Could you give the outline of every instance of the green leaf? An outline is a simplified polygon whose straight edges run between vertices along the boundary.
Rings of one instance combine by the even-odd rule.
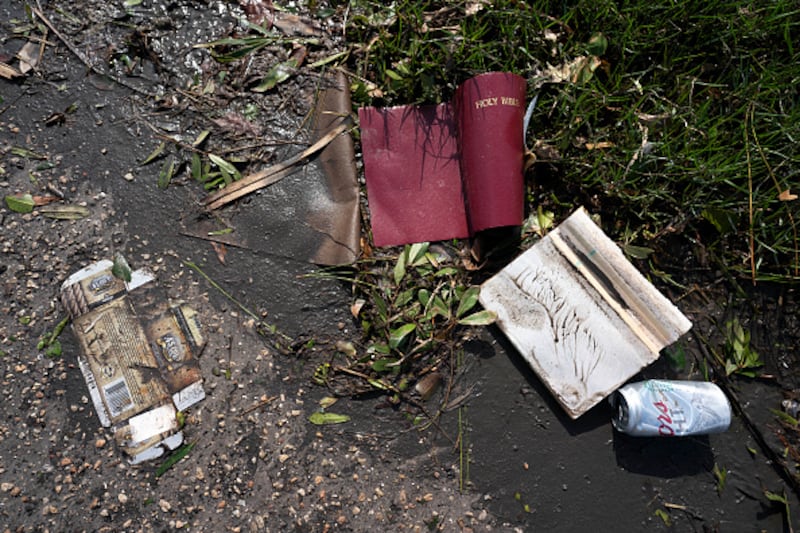
[[[62,356],[62,347],[60,341],[56,339],[46,347],[45,354],[48,358],[56,358]]]
[[[429,243],[424,242],[422,243],[416,243],[410,246],[408,250],[408,264],[412,266],[418,266],[428,262],[426,256],[429,247]]]
[[[200,145],[205,141],[209,134],[210,134],[211,130],[206,129],[201,132],[193,142],[191,146],[196,147]]]
[[[89,216],[90,212],[87,207],[76,205],[46,205],[38,209],[40,213],[50,218],[65,220],[77,220]]]
[[[202,176],[203,178],[202,169],[202,163],[199,154],[193,152],[191,162],[191,172],[192,178],[197,181],[202,182]]]
[[[387,370],[387,369],[391,370],[393,368],[388,365],[398,362],[396,358],[389,358],[385,357],[375,360],[371,365],[373,370],[377,372],[383,372]]]
[[[112,271],[111,271],[114,276],[127,282],[131,282],[131,268],[128,263],[124,256],[120,253],[116,253],[114,257]]]
[[[717,484],[717,492],[720,493],[724,490],[726,484],[727,474],[727,470],[724,468],[720,468],[718,464],[715,463],[713,467],[712,471],[715,477]]]
[[[470,286],[461,297],[459,303],[456,313],[456,317],[461,317],[470,310],[477,304],[480,291],[479,286]]]
[[[322,412],[316,411],[307,418],[310,422],[316,425],[321,425],[338,424],[347,422],[351,419],[348,415],[333,413]]]
[[[494,311],[488,310],[483,310],[462,318],[457,321],[458,324],[468,326],[483,326],[493,324],[497,319],[497,315]]]
[[[409,249],[407,245],[399,255],[399,256],[394,268],[393,272],[395,284],[400,284],[406,273],[406,267]]]
[[[657,509],[654,513],[655,515],[661,519],[664,523],[666,527],[671,527],[672,523],[670,518],[667,512],[662,509]]]
[[[686,366],[686,353],[684,347],[680,344],[663,350],[673,368],[679,372],[684,370]]]
[[[386,323],[388,319],[388,305],[382,296],[376,291],[372,291],[372,302],[375,306],[375,309],[381,322],[377,326],[379,327]]]
[[[295,71],[299,64],[298,60],[295,58],[291,58],[274,66],[266,75],[258,86],[253,89],[253,92],[264,92],[268,91],[289,78]]]
[[[350,54],[350,49],[347,50],[343,51],[324,58],[317,61],[308,65],[310,69],[311,68],[317,68],[340,59],[344,58]]]
[[[404,291],[399,294],[396,299],[394,304],[396,308],[402,308],[412,300],[414,296],[415,289],[411,288]]]
[[[445,318],[450,318],[450,309],[445,303],[443,299],[440,296],[436,295],[433,297],[431,306],[428,313],[432,318],[438,314]]]
[[[458,269],[454,267],[446,267],[436,272],[435,277],[442,277],[451,276],[455,275],[459,273]]]
[[[389,78],[396,81],[402,81],[403,78],[397,73],[390,69],[385,69],[384,71]]]
[[[9,195],[5,197],[6,204],[10,210],[19,213],[28,213],[32,212],[35,204],[31,194],[25,194],[20,196],[16,195]]]
[[[427,306],[431,296],[431,294],[430,290],[426,289],[420,289],[417,294],[417,297],[419,301],[423,306]]]
[[[764,495],[768,500],[784,504],[789,504],[785,494],[781,495],[775,493],[768,490],[764,490]]]
[[[369,347],[367,351],[369,353],[377,353],[387,355],[391,353],[391,350],[387,344],[383,343],[378,343],[380,344],[375,344]]]
[[[654,251],[652,248],[627,244],[626,243],[623,247],[625,253],[629,256],[636,259],[645,259],[651,255]]]
[[[169,185],[173,177],[175,170],[175,162],[173,158],[169,158],[162,166],[159,173],[158,184],[158,189],[166,189]]]
[[[374,388],[380,390],[390,390],[390,387],[386,385],[383,381],[375,379],[368,379],[367,382]]]
[[[595,56],[602,56],[606,52],[608,45],[608,40],[603,34],[598,32],[592,35],[587,44],[587,52]]]
[[[266,37],[229,38],[225,38],[202,44],[196,44],[194,48],[211,48],[214,59],[221,63],[227,63],[235,61],[244,57],[264,47],[277,41],[277,38],[265,36]],[[227,53],[221,54],[215,51],[214,48],[232,46],[237,48]]]
[[[738,216],[731,211],[715,207],[707,207],[702,211],[701,215],[717,229],[722,234],[730,233],[735,231],[737,226]]]
[[[176,450],[173,454],[169,456],[155,472],[155,477],[158,478],[161,476],[173,466],[187,455],[194,447],[196,443],[186,444]]]
[[[48,156],[33,151],[25,148],[15,146],[11,148],[10,152],[14,155],[28,159],[42,160],[46,160]]]
[[[140,166],[144,166],[152,162],[158,158],[164,153],[166,146],[166,142],[161,142],[159,146],[152,152],[148,156],[141,164]]]
[[[397,349],[400,344],[406,339],[408,335],[412,333],[416,328],[416,324],[410,323],[401,326],[390,331],[389,344],[390,349]]]
[[[208,154],[208,158],[225,174],[226,173],[230,176],[237,180],[241,178],[241,175],[234,165],[221,157],[214,154]]]

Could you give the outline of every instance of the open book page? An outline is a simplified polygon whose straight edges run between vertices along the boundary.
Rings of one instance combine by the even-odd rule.
[[[691,328],[689,320],[645,279],[624,256],[619,248],[591,220],[581,208],[557,228],[481,286],[480,301],[484,307],[497,313],[499,326],[570,416],[575,419],[587,411],[658,357],[661,350]]]
[[[526,84],[524,78],[508,73],[488,73],[468,80],[458,89],[455,102],[431,106],[404,106],[388,108],[367,107],[359,110],[362,147],[373,236],[375,246],[384,246],[467,237],[482,229],[521,224],[523,208],[523,138],[522,125]]]
[[[459,155],[457,150],[456,127],[451,104],[441,104],[437,106],[406,106],[387,108],[363,108],[359,110],[361,137],[373,238],[376,246],[389,246],[414,242],[433,241],[468,237],[467,223],[462,190]]]

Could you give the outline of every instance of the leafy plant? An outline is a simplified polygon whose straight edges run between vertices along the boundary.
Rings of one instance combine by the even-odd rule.
[[[156,470],[155,475],[155,479],[158,479],[182,459],[188,455],[195,446],[197,442],[191,442],[183,445],[172,453]]]
[[[62,349],[61,344],[58,338],[69,321],[69,315],[59,322],[53,330],[53,331],[43,336],[37,345],[37,350],[44,350],[45,355],[50,358],[56,358],[62,356]]]
[[[786,524],[788,527],[788,531],[793,531],[792,526],[792,522],[790,510],[791,508],[789,501],[786,495],[785,489],[779,494],[765,489],[764,492],[765,497],[771,502],[780,505],[783,513]]]
[[[668,512],[663,509],[657,509],[654,511],[654,515],[660,518],[663,522],[666,527],[672,527],[672,522]]]
[[[727,470],[719,467],[719,465],[715,463],[712,472],[716,481],[716,489],[719,494],[721,494],[725,487],[727,479]]]
[[[362,349],[351,344],[339,346],[336,354],[338,363],[324,363],[317,368],[314,377],[315,382],[340,388],[341,394],[380,391],[389,395],[395,404],[405,397],[410,384],[426,371],[441,365],[453,365],[454,348],[464,327],[492,324],[496,317],[491,311],[474,309],[478,303],[479,287],[469,285],[465,270],[458,268],[449,252],[443,247],[433,248],[428,242],[404,246],[396,255],[387,253],[362,261],[351,278],[356,292],[352,313],[360,321],[362,333]],[[348,388],[342,388],[340,378],[350,377]]]
[[[759,354],[750,346],[750,332],[744,329],[738,319],[734,318],[733,320],[727,322],[725,327],[726,335],[726,341],[724,350],[725,356],[725,369],[727,375],[738,374],[749,377],[755,377],[757,374],[754,369],[763,366],[763,362],[760,358]]]

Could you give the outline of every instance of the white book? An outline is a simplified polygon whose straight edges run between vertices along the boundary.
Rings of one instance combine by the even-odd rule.
[[[628,261],[620,249],[591,219],[584,208],[580,208],[556,228],[481,286],[480,301],[484,308],[496,312],[498,325],[571,417],[576,419],[618,388],[643,368],[657,359],[661,350],[674,342],[691,328],[691,322]]]

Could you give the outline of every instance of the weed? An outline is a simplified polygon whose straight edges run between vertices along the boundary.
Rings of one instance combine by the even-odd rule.
[[[654,515],[660,518],[663,522],[666,527],[671,527],[672,525],[671,519],[667,511],[666,511],[662,509],[657,509],[654,513]]]
[[[769,501],[780,505],[788,531],[793,531],[792,526],[792,521],[790,511],[790,504],[784,488],[781,494],[774,493],[768,490],[764,490],[764,495]]]
[[[195,447],[196,443],[194,442],[185,444],[173,452],[156,470],[154,477],[157,480],[182,459]]]
[[[62,356],[62,349],[61,344],[58,338],[69,321],[69,317],[67,316],[58,323],[51,333],[46,334],[42,337],[37,345],[37,350],[44,351],[45,355],[50,358],[56,358]]]
[[[724,351],[725,355],[725,369],[727,376],[735,373],[749,377],[756,377],[756,369],[763,366],[763,362],[760,358],[759,354],[750,346],[750,333],[742,327],[738,319],[735,318],[725,324],[726,338]]]
[[[721,494],[725,487],[727,479],[727,470],[719,467],[719,465],[715,463],[712,471],[714,475],[716,482],[716,489],[719,495]]]
[[[320,364],[315,373],[314,381],[336,387],[338,393],[384,392],[395,404],[408,397],[409,386],[426,375],[444,368],[455,369],[458,352],[456,346],[464,327],[491,324],[495,318],[494,314],[486,310],[474,311],[479,292],[478,286],[470,286],[466,272],[456,266],[454,251],[442,246],[431,247],[428,242],[405,246],[395,255],[391,253],[381,254],[361,261],[350,277],[344,277],[354,285],[355,297],[351,312],[360,322],[362,333],[361,349],[349,343],[338,346],[334,362]],[[349,377],[349,385],[343,389],[340,379],[333,379],[334,375],[338,378]],[[429,393],[420,391],[424,398]]]

